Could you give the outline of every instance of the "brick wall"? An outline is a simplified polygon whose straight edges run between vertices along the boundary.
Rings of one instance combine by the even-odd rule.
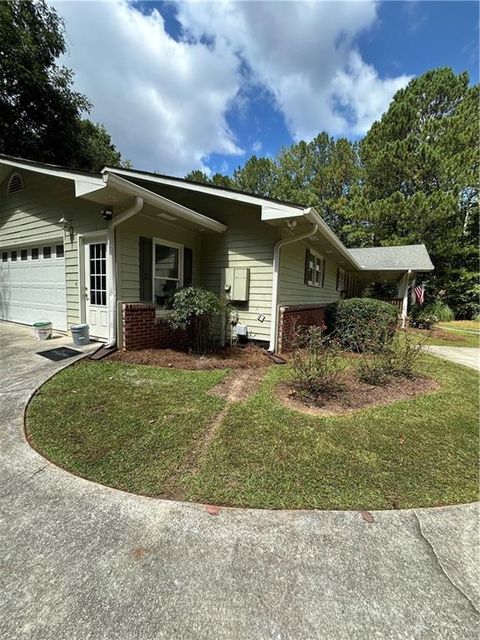
[[[322,326],[324,323],[324,317],[325,305],[298,305],[296,306],[290,306],[280,307],[279,314],[278,341],[278,351],[288,351],[291,346],[291,341],[295,328],[310,326]]]
[[[172,329],[168,324],[165,319],[156,317],[155,305],[147,303],[123,303],[122,308],[123,348],[126,350],[135,350],[147,348],[172,348],[185,349],[187,344],[185,332]]]

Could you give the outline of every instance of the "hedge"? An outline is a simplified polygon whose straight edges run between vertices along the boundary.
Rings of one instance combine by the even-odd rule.
[[[325,310],[325,321],[328,334],[334,334],[343,349],[354,351],[381,351],[385,345],[385,341],[390,339],[394,336],[398,320],[398,312],[395,306],[390,303],[370,298],[351,298],[344,300],[340,300],[327,306]]]

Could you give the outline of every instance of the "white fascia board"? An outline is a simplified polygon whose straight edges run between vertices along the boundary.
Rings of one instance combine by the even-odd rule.
[[[105,187],[105,183],[102,177],[98,177],[78,174],[71,172],[46,166],[39,166],[10,159],[0,158],[0,164],[32,172],[74,181],[75,185],[75,196],[79,197]]]
[[[293,212],[289,215],[302,215],[302,209],[300,206],[290,205],[276,205],[275,203],[260,197],[219,188],[219,187],[187,182],[173,178],[161,176],[155,176],[137,171],[131,172],[126,169],[111,168],[107,166],[101,171],[104,173],[122,175],[128,178],[135,178],[189,190],[208,194],[230,200],[256,205],[261,207],[268,206],[276,207],[277,206]]]
[[[228,228],[221,223],[195,211],[150,191],[115,174],[107,172],[105,175],[105,180],[106,184],[119,192],[127,195],[138,196],[142,197],[145,202],[166,212],[171,213],[182,219],[189,221],[204,229],[222,233]]]
[[[266,222],[274,220],[279,220],[289,218],[299,217],[304,215],[304,210],[292,207],[271,204],[265,205],[265,203],[262,207],[261,216],[261,220]]]

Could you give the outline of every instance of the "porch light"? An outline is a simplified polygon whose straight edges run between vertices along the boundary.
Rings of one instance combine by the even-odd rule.
[[[66,234],[74,235],[73,234],[73,228],[70,222],[64,217],[62,217],[58,222],[58,223]]]
[[[113,212],[111,209],[106,208],[102,210],[101,213],[102,216],[105,221],[109,221],[112,220]]]

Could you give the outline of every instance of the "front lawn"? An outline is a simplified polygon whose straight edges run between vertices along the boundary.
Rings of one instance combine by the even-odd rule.
[[[457,329],[443,324],[435,327],[432,331],[428,331],[412,328],[407,331],[418,337],[419,341],[422,341],[428,337],[427,345],[433,345],[453,347],[480,347],[480,333],[470,330]],[[456,324],[454,323],[447,323],[450,325]]]
[[[207,392],[228,374],[224,371],[182,371],[104,362],[84,362],[60,372],[33,398],[27,413],[27,433],[33,445],[49,459],[89,479],[134,492],[217,504],[273,508],[384,509],[440,505],[477,500],[478,416],[477,372],[427,356],[423,372],[435,378],[441,385],[439,390],[393,404],[332,417],[309,416],[284,407],[276,398],[276,386],[289,377],[289,366],[268,368],[260,389],[248,399],[225,408],[224,400]],[[211,433],[214,417],[222,410],[225,414]]]

